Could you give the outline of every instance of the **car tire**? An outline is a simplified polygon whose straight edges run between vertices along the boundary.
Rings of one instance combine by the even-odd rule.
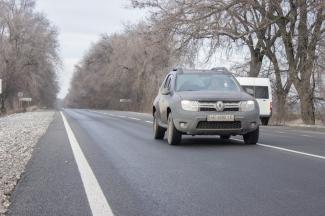
[[[173,121],[173,120],[171,112],[168,116],[168,124],[167,135],[167,140],[170,145],[179,145],[181,142],[182,135],[176,128]]]
[[[227,140],[230,139],[230,135],[222,135],[219,137],[223,140]]]
[[[258,141],[259,137],[259,126],[257,129],[253,131],[243,135],[244,143],[248,145],[256,145]]]
[[[153,123],[153,127],[154,139],[162,140],[164,137],[166,129],[160,126],[158,123],[156,115],[154,115]]]

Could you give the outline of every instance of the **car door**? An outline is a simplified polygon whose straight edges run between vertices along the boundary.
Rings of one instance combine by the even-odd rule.
[[[170,94],[164,94],[169,91],[170,91],[170,87],[171,83],[172,75],[168,75],[168,77],[166,79],[162,89],[161,90],[161,94],[159,103],[160,111],[160,118],[162,122],[162,123],[167,124],[167,114],[168,102],[170,98]]]
[[[255,86],[255,97],[259,105],[260,109],[260,115],[263,116],[269,116],[271,115],[270,104],[271,100],[270,99],[269,89],[268,86]]]

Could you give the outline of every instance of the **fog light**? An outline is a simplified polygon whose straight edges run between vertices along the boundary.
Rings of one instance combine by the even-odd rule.
[[[187,123],[184,122],[180,122],[180,127],[182,128],[186,128],[187,127]]]
[[[251,124],[250,122],[250,127],[253,128],[257,127],[256,126],[256,122],[252,122]]]

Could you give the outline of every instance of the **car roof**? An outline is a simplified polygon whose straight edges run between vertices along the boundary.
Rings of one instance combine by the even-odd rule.
[[[173,69],[174,70],[170,72],[173,74],[191,74],[203,73],[218,74],[227,75],[231,75],[231,73],[226,69],[228,68],[222,67],[217,67],[209,70],[207,69],[185,69],[181,68]]]

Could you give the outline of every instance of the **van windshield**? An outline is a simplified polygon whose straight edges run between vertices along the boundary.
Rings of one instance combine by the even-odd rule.
[[[251,86],[243,85],[242,88],[249,94],[253,96],[258,99],[269,99],[269,95],[268,88],[267,86]]]
[[[199,74],[178,74],[176,80],[176,91],[233,91],[237,92],[241,91],[239,86],[235,80],[235,78],[230,75],[206,73],[203,74],[201,73]]]

